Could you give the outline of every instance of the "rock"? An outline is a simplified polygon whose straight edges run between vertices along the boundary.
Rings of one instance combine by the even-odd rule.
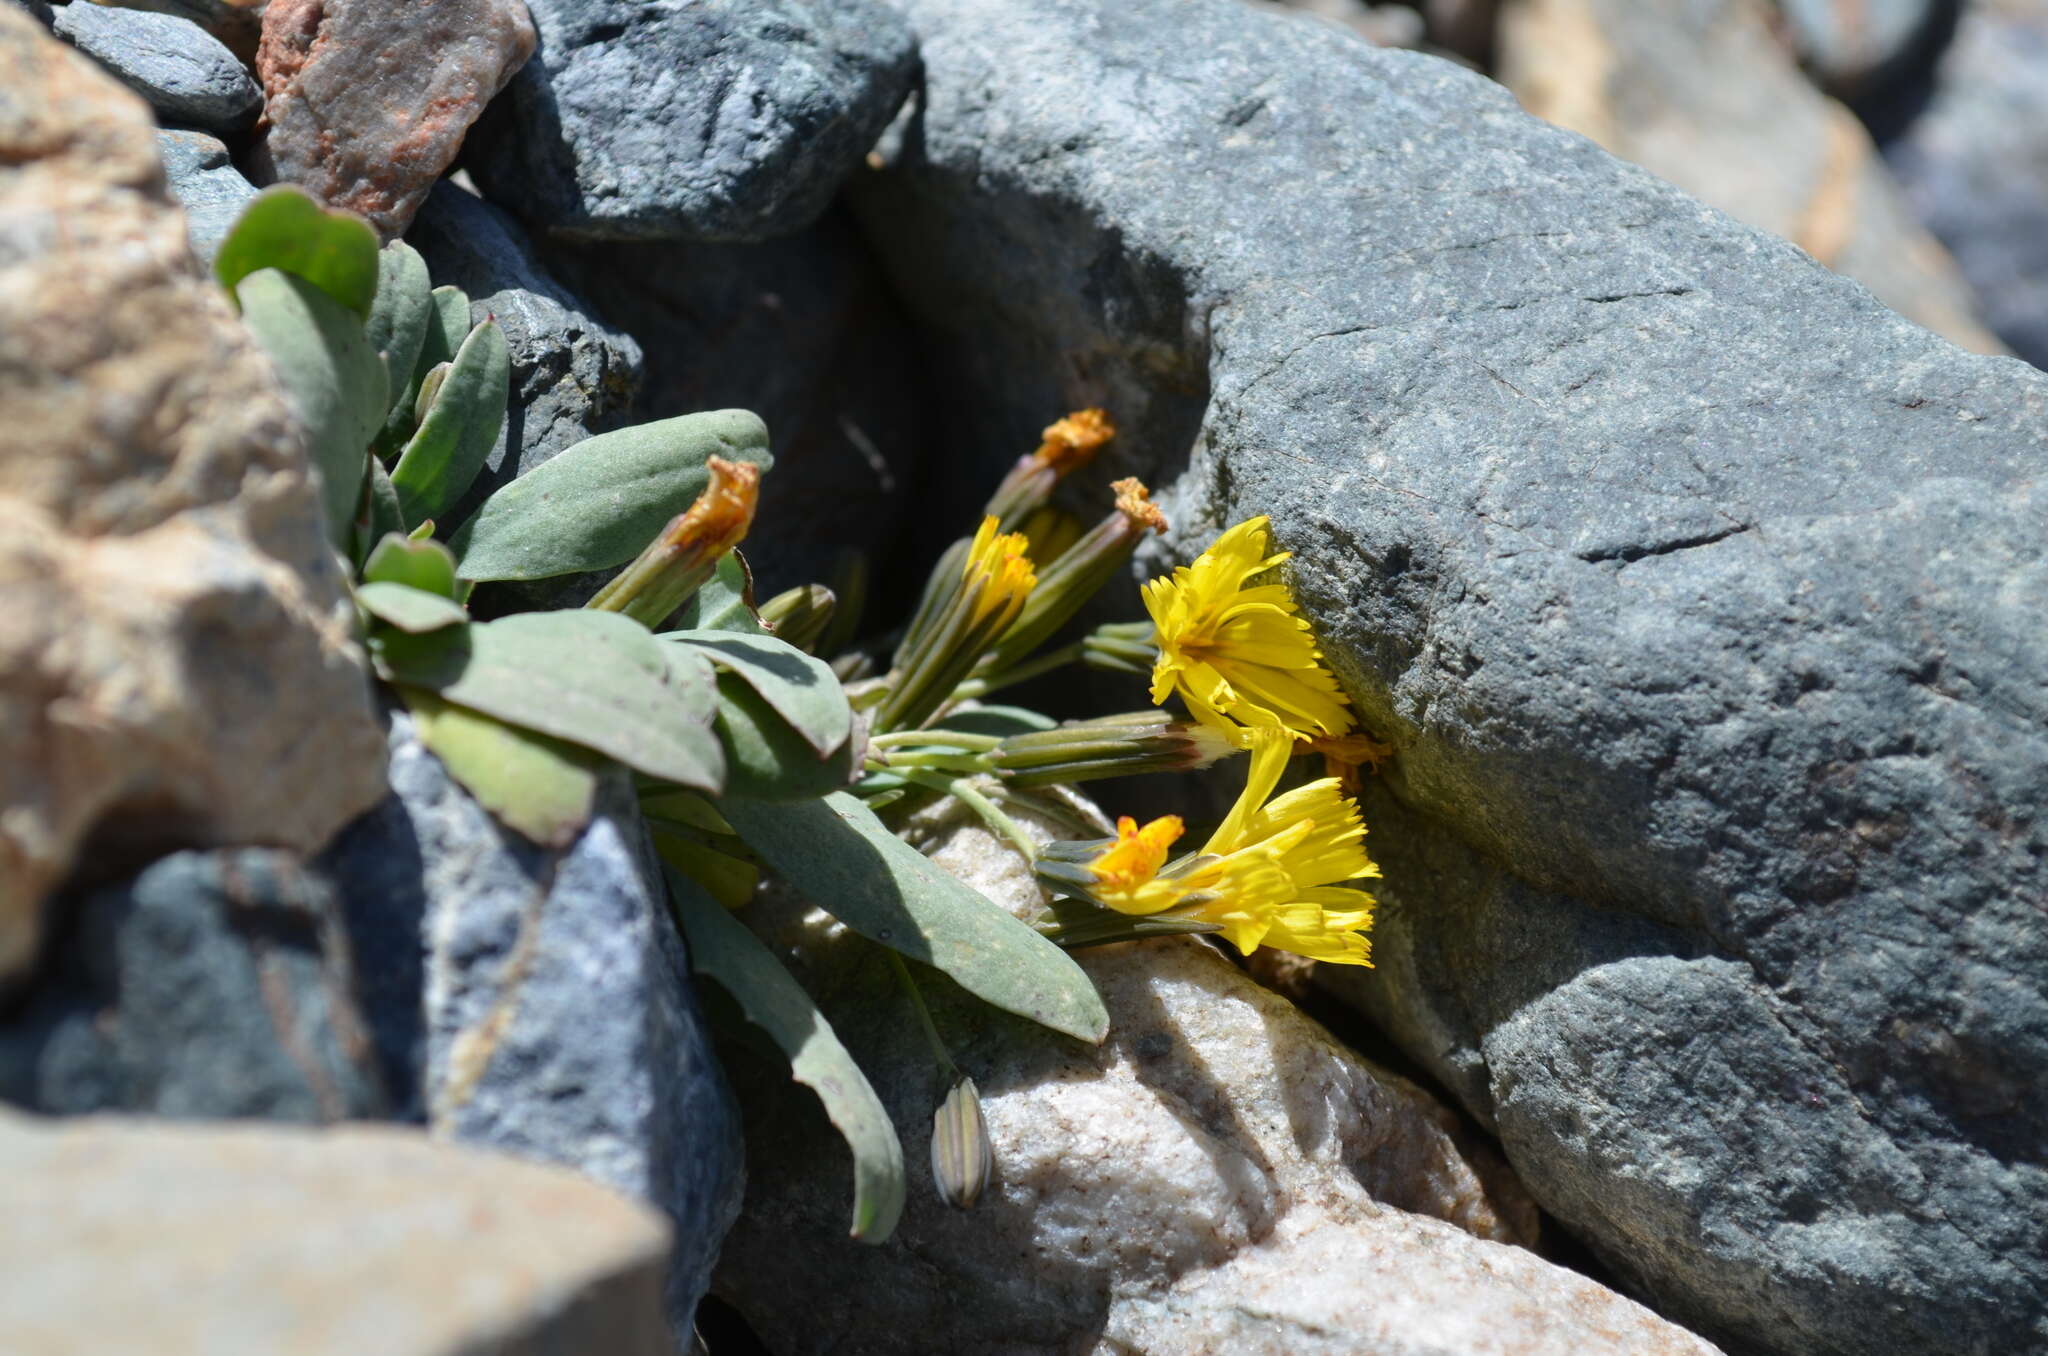
[[[1110,15],[1082,0],[903,0],[922,37],[925,102],[854,204],[925,330],[933,384],[954,397],[946,446],[990,449],[956,471],[980,484],[1050,406],[1104,404],[1122,429],[1105,469],[1148,477],[1175,529],[1146,571],[1192,556],[1226,523],[1269,512],[1297,589],[1367,728],[1396,748],[1367,810],[1385,877],[1367,997],[1416,1059],[1499,1134],[1534,1196],[1660,1309],[1743,1351],[1955,1353],[2038,1349],[2047,1325],[2048,934],[2040,925],[2048,804],[2048,530],[2048,375],[1953,349],[1802,254],[1517,111],[1499,88],[1458,69],[1221,3],[1133,0]]]
[[[111,1117],[53,1123],[0,1112],[0,1294],[0,1347],[18,1356],[127,1351],[182,1356],[221,1352],[290,1352],[297,1356],[440,1356],[455,1352],[527,1353],[581,1351],[660,1356],[674,1352],[658,1306],[667,1230],[658,1215],[568,1172],[444,1144],[396,1127],[356,1126],[319,1131],[250,1126],[181,1126]]]
[[[1420,1090],[1362,1060],[1202,942],[1177,938],[1080,953],[1112,1016],[1108,1042],[1092,1049],[992,1011],[939,979],[922,986],[957,1061],[977,1082],[996,1160],[995,1181],[971,1212],[942,1205],[923,1167],[939,1092],[920,1030],[880,952],[822,916],[780,897],[755,908],[765,939],[793,964],[890,1109],[912,1168],[907,1212],[887,1245],[862,1248],[846,1242],[847,1164],[814,1101],[769,1063],[743,1062],[753,1160],[746,1207],[722,1255],[716,1284],[773,1350],[790,1353],[903,1351],[1356,1353],[1708,1353],[1714,1349],[1620,1297],[1517,1246],[1520,1194],[1510,1180],[1490,1190],[1445,1130],[1446,1111]],[[926,813],[913,827],[933,836],[935,860],[1006,907],[1027,912],[1043,899],[1018,857],[987,832]],[[807,1304],[788,1304],[794,1286],[804,1286]]]
[[[111,874],[172,846],[260,842],[311,851],[382,793],[380,747],[351,608],[327,542],[301,438],[273,372],[190,252],[181,215],[168,195],[146,106],[16,10],[0,13],[0,283],[8,318],[0,333],[0,564],[0,803],[0,981],[19,971],[34,950],[40,902],[87,845],[94,869]]]
[[[1425,31],[1424,17],[1418,11],[1393,5],[1372,5],[1363,0],[1247,0],[1255,6],[1285,13],[1295,13],[1337,25],[1380,46],[1415,47],[1420,45]]]
[[[251,1117],[318,1123],[373,1116],[386,1110],[382,1080],[356,1003],[354,970],[339,908],[330,887],[281,851],[248,849],[174,854],[152,865],[130,883],[96,891],[74,905],[74,918],[18,1020],[0,1026],[0,1098],[52,1115],[135,1110],[188,1118]]]
[[[1916,213],[1952,253],[1977,294],[1988,324],[2013,350],[2038,366],[2048,366],[2048,129],[2048,7],[2035,0],[1979,0],[1966,10],[1954,44],[1942,59],[1932,100],[1901,137],[1886,146],[1886,157]]]
[[[391,729],[390,798],[345,833],[319,864],[339,886],[356,946],[374,1038],[398,1093],[440,1136],[570,1166],[667,1212],[678,1235],[667,1281],[669,1311],[683,1335],[740,1197],[740,1136],[732,1100],[707,1041],[662,888],[650,880],[643,830],[625,775],[608,777],[595,821],[565,853],[543,852],[498,825],[459,788],[414,736],[408,716],[394,714]]]
[[[269,177],[298,184],[330,204],[361,213],[387,240],[402,234],[436,181],[453,162],[473,121],[534,51],[535,32],[523,0],[416,0],[401,6],[382,0],[273,0],[265,7],[256,67],[263,84],[268,132],[258,151],[258,162]]]
[[[792,233],[813,221],[895,112],[915,76],[915,41],[909,29],[877,0],[702,0],[686,5],[647,6],[637,0],[529,0],[541,36],[540,53],[478,127],[467,164],[486,198],[509,207],[537,228],[586,237],[745,241]]]
[[[649,355],[646,389],[636,408],[636,419],[662,418],[704,409],[745,408],[761,414],[771,433],[776,468],[764,481],[756,534],[746,550],[763,600],[790,586],[829,579],[836,556],[853,548],[881,566],[899,544],[924,451],[925,415],[917,340],[891,296],[876,259],[842,212],[835,212],[799,236],[752,246],[619,242],[555,249],[550,256],[602,312],[639,336]],[[974,511],[966,504],[941,541]]]
[[[1975,299],[1952,261],[1912,215],[1861,124],[1847,108],[1813,91],[1773,38],[1764,0],[1712,0],[1680,6],[1638,4],[1631,0],[1507,0],[1502,9],[1497,74],[1530,112],[1585,136],[1745,222],[1794,241],[1822,263],[1862,283],[1899,313],[1976,352],[2004,352],[1976,314]]]
[[[1930,59],[1947,37],[1961,0],[1775,0],[1777,15],[1790,46],[1810,72],[1832,93],[1850,100],[1898,77],[1905,65]]]
[[[210,263],[230,228],[256,190],[234,166],[224,143],[201,132],[160,130],[156,134],[170,193],[185,210],[187,231],[192,248],[203,261]]]
[[[240,132],[252,125],[262,105],[261,90],[229,49],[187,18],[81,1],[56,7],[52,20],[57,34],[94,59],[148,102],[163,121],[224,133]]]
[[[512,358],[512,393],[500,438],[470,494],[447,517],[458,523],[493,491],[586,436],[619,427],[642,383],[643,351],[632,336],[600,320],[590,305],[555,280],[512,218],[446,180],[430,194],[408,238],[423,255],[435,285],[457,285],[469,295],[475,321],[494,316],[505,333]]]

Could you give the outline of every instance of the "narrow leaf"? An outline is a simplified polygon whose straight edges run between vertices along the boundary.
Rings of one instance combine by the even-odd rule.
[[[387,632],[373,638],[380,674],[388,681],[430,689],[448,700],[521,727],[592,748],[640,771],[691,788],[715,792],[724,784],[724,755],[710,727],[716,696],[707,665],[694,679],[689,669],[675,664],[647,630],[616,614],[572,610],[525,614],[417,635]]]
[[[843,792],[819,800],[778,804],[727,797],[719,809],[760,856],[811,901],[860,934],[940,970],[990,1004],[1086,1041],[1099,1042],[1107,1032],[1108,1014],[1087,975],[1055,945],[895,837],[860,801]]]
[[[472,329],[470,300],[462,290],[449,285],[431,289],[424,329],[415,359],[409,369],[392,368],[391,379],[395,392],[377,442],[378,455],[388,458],[405,446],[420,422],[416,410],[424,378],[437,366],[451,362]]]
[[[452,540],[463,578],[474,581],[535,579],[614,567],[634,558],[676,514],[696,500],[709,479],[704,463],[712,456],[770,466],[767,431],[757,416],[745,411],[727,410],[682,416],[598,435],[576,444],[496,491]]]
[[[848,739],[827,755],[821,755],[765,702],[758,692],[731,674],[717,675],[718,706],[715,727],[726,756],[728,794],[766,800],[811,799],[848,786],[856,779],[855,741]]]
[[[371,346],[385,354],[392,389],[390,395],[394,403],[403,396],[424,342],[433,310],[429,272],[421,255],[403,240],[393,240],[379,252],[377,288],[365,328]]]
[[[935,724],[934,728],[1001,738],[1055,729],[1058,723],[1051,718],[1024,708],[1005,705],[985,705],[952,712]]]
[[[369,317],[380,276],[377,235],[363,219],[348,212],[327,210],[301,187],[279,183],[256,195],[245,207],[221,245],[213,263],[217,279],[232,294],[238,294],[245,279],[263,269],[276,269],[306,281],[360,321]]]
[[[360,558],[365,562],[387,535],[403,535],[405,528],[400,512],[397,496],[384,465],[372,454],[367,459],[368,478],[363,504],[358,517],[359,538],[361,545]]]
[[[468,617],[463,608],[448,597],[397,582],[369,582],[356,586],[355,597],[365,610],[380,620],[411,634],[421,634],[467,622]]]
[[[843,688],[830,666],[770,635],[752,636],[731,632],[690,630],[664,633],[658,638],[664,643],[692,647],[752,687],[757,694],[823,758],[845,743],[852,728],[852,712]]]
[[[393,469],[391,478],[400,498],[402,514],[409,523],[437,517],[460,499],[483,467],[503,424],[509,394],[510,354],[502,329],[492,320],[476,326],[459,349],[424,418]]]
[[[402,686],[397,689],[413,715],[422,743],[442,761],[453,778],[498,819],[540,846],[557,849],[569,846],[591,818],[602,759],[592,751],[515,727],[452,704],[428,691]]]
[[[366,340],[360,318],[306,280],[270,268],[244,276],[237,291],[246,325],[270,357],[308,433],[309,450],[322,478],[322,492],[331,541],[345,551],[366,472],[369,443],[384,409],[387,391],[385,362]]]
[[[456,584],[452,554],[440,543],[429,540],[416,541],[397,533],[389,533],[380,539],[364,564],[361,576],[367,581],[405,584],[452,599],[456,597]]]
[[[904,1155],[885,1106],[814,1003],[772,953],[740,922],[672,868],[667,871],[677,918],[686,938],[692,969],[714,980],[734,998],[749,1021],[767,1033],[790,1059],[792,1077],[815,1093],[853,1154],[855,1191],[851,1235],[862,1242],[884,1243],[896,1226],[905,1202]]]

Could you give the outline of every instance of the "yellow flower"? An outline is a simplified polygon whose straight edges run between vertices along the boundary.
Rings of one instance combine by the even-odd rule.
[[[1362,934],[1372,923],[1372,896],[1339,883],[1380,875],[1363,846],[1365,827],[1357,809],[1334,778],[1322,778],[1268,801],[1291,753],[1292,737],[1279,730],[1255,730],[1246,735],[1252,752],[1246,786],[1229,815],[1200,853],[1166,865],[1166,854],[1183,830],[1179,817],[1165,816],[1140,828],[1128,816],[1119,820],[1117,838],[1086,864],[1095,879],[1087,894],[1117,912],[1143,915],[1166,914],[1218,924],[1225,938],[1247,955],[1260,944],[1335,963],[1370,964],[1369,942]]]
[[[996,624],[997,634],[1020,611],[1036,584],[1035,570],[1027,553],[1029,540],[1021,533],[998,533],[998,518],[986,515],[972,542],[963,570],[963,581],[973,600],[970,622],[977,627],[993,616],[1000,616]]]
[[[1285,583],[1252,584],[1248,582],[1289,558],[1289,553],[1269,554],[1268,518],[1259,516],[1230,528],[1192,564],[1145,585],[1143,599],[1153,621],[1158,652],[1150,694],[1156,705],[1177,689],[1196,719],[1219,728],[1279,728],[1303,739],[1342,734],[1352,727],[1351,713]]]

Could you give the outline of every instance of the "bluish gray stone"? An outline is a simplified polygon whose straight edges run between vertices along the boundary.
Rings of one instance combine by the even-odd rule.
[[[693,3],[645,3],[641,0],[529,0],[540,49],[470,132],[465,161],[487,198],[510,208],[537,228],[590,237],[741,241],[791,233],[815,219],[898,107],[915,73],[915,42],[908,28],[877,0],[697,0]]]
[[[512,388],[504,428],[472,490],[447,518],[460,523],[491,492],[587,436],[621,426],[642,382],[643,355],[634,337],[598,318],[591,306],[554,279],[518,225],[503,212],[445,179],[435,186],[414,221],[407,239],[423,256],[435,285],[455,285],[469,296],[475,322],[494,316],[505,333],[512,360]]]
[[[1147,567],[1192,557],[1227,523],[1269,512],[1294,583],[1367,727],[1396,748],[1366,804],[1384,870],[1374,970],[1355,989],[1418,1059],[1498,1132],[1531,1191],[1641,1295],[1735,1349],[1791,1353],[2022,1351],[2048,1343],[2048,1020],[2048,823],[2048,377],[2012,359],[1966,356],[1805,256],[1522,114],[1498,87],[1441,61],[1371,47],[1222,0],[900,0],[921,35],[924,95],[884,152],[893,168],[856,182],[855,207],[927,329],[933,384],[953,397],[945,444],[989,451],[936,469],[982,483],[1050,408],[1100,402],[1124,429],[1099,471],[1159,478],[1174,531]]]
[[[105,66],[114,76],[147,100],[162,122],[226,133],[240,132],[251,126],[262,106],[262,94],[253,77],[229,49],[188,18],[78,1],[55,8],[53,25],[58,35]]]
[[[391,726],[391,798],[347,830],[320,862],[342,890],[365,979],[366,1005],[381,1055],[389,1066],[413,1071],[403,1093],[436,1131],[451,1138],[577,1168],[670,1214],[677,1228],[667,1293],[672,1320],[684,1335],[724,1234],[737,1211],[742,1185],[739,1129],[733,1099],[708,1043],[681,947],[650,859],[629,779],[614,772],[601,790],[598,817],[572,846],[559,854],[537,848],[499,825],[455,785],[398,712]]]
[[[2048,368],[2048,6],[2032,0],[1978,0],[1966,10],[1954,42],[1939,64],[1933,97],[1900,137],[1884,146],[1885,154],[1913,209],[1950,250],[1977,293],[1987,322],[2021,357]]]
[[[377,1116],[389,1105],[355,997],[355,971],[339,905],[330,886],[283,851],[243,849],[181,852],[161,859],[127,883],[93,890],[69,904],[68,923],[17,1016],[0,1024],[0,1098],[51,1115],[126,1110],[186,1118],[254,1117],[312,1123]]]
[[[171,193],[184,209],[191,246],[201,259],[209,263],[236,219],[256,191],[235,166],[224,143],[202,132],[159,129],[156,134]]]

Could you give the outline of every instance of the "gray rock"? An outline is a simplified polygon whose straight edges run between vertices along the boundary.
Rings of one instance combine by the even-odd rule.
[[[574,236],[751,241],[794,232],[815,219],[897,109],[915,73],[915,44],[910,30],[876,0],[702,0],[686,5],[648,5],[636,0],[530,0],[541,49],[471,133],[467,165],[485,194],[537,226]]]
[[[589,435],[619,427],[642,382],[643,351],[633,337],[598,318],[590,305],[555,281],[512,218],[449,181],[442,181],[427,198],[407,239],[424,257],[435,285],[456,285],[470,296],[474,321],[494,316],[505,333],[512,359],[512,390],[503,431],[473,489],[447,518],[459,523],[491,492]]]
[[[2048,366],[2048,7],[2035,0],[1980,0],[1966,10],[1954,43],[1940,62],[1934,98],[1900,137],[1885,146],[1886,157],[1918,215],[1949,249],[1976,290],[1989,325],[2019,354],[2039,366]]]
[[[680,945],[651,869],[629,783],[616,773],[600,793],[599,815],[576,843],[560,854],[540,850],[499,826],[460,789],[414,736],[408,716],[392,717],[391,798],[346,831],[320,863],[341,888],[365,979],[365,1006],[386,1065],[413,1073],[397,1090],[445,1137],[574,1167],[669,1214],[677,1231],[667,1290],[670,1315],[684,1334],[738,1201],[742,1184],[738,1127],[731,1096],[707,1042]]]
[[[338,903],[326,882],[300,868],[291,854],[265,849],[177,853],[149,867],[131,882],[98,890],[66,906],[71,919],[17,1020],[0,1025],[0,1098],[52,1115],[133,1110],[186,1118],[256,1117],[309,1123],[381,1115],[387,1100],[354,995],[354,969]]]
[[[674,1356],[659,1302],[668,1231],[659,1215],[570,1172],[432,1141],[417,1130],[353,1125],[321,1131],[250,1125],[178,1125],[112,1116],[52,1123],[0,1113],[0,1348],[16,1356],[65,1356],[80,1352],[278,1353],[300,1356],[484,1356],[587,1352],[616,1356]]]
[[[235,167],[224,143],[204,133],[179,130],[159,130],[156,135],[171,193],[185,210],[188,236],[196,253],[209,264],[230,228],[256,190]]]
[[[1741,1349],[1795,1353],[2032,1350],[2047,1342],[2048,930],[2040,926],[2048,792],[2048,529],[2048,378],[2012,360],[1970,356],[1897,317],[1805,256],[1518,112],[1499,88],[1439,61],[1371,47],[1220,1],[1138,0],[1110,11],[1081,0],[903,0],[922,37],[926,98],[855,205],[929,329],[935,380],[958,394],[957,447],[1014,447],[1047,405],[1104,403],[1124,429],[1111,460],[1142,475],[1167,474],[1168,552],[1186,559],[1226,523],[1268,511],[1299,591],[1368,728],[1397,748],[1369,808],[1387,875],[1368,997],[1425,1065],[1494,1127],[1536,1197],[1662,1309]]]
[[[838,553],[857,549],[880,566],[897,543],[924,451],[925,421],[917,340],[891,296],[876,259],[841,211],[795,237],[756,245],[695,245],[666,242],[617,242],[556,248],[548,255],[603,312],[640,338],[649,356],[646,388],[634,411],[636,419],[662,418],[704,409],[745,408],[762,415],[770,431],[777,466],[763,482],[757,530],[747,549],[761,599],[796,584],[829,579]]]
[[[253,77],[230,50],[192,21],[178,16],[82,2],[58,6],[53,14],[54,29],[61,37],[105,66],[114,76],[145,99],[163,121],[227,134],[250,128],[262,106],[262,94]]]

